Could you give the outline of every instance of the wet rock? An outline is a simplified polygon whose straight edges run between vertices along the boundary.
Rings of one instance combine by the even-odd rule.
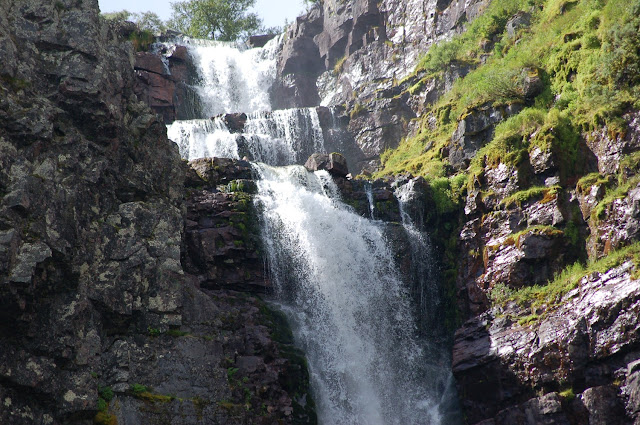
[[[212,187],[222,184],[227,184],[238,179],[252,179],[252,171],[251,164],[247,161],[224,158],[200,158],[190,162],[189,165],[196,173],[198,177]]]
[[[193,66],[185,46],[175,45],[169,45],[152,52],[136,52],[134,66],[136,78],[134,90],[139,99],[149,105],[153,111],[161,115],[165,124],[169,124],[177,119],[184,119],[187,100],[194,96],[188,83],[194,78],[189,71]]]
[[[260,48],[265,46],[270,40],[274,39],[277,35],[275,34],[267,34],[263,35],[258,35],[250,36],[248,42],[249,46],[253,48]]]
[[[244,113],[233,113],[229,114],[223,114],[223,120],[231,132],[242,133],[244,129],[245,124],[247,120],[247,115]]]
[[[304,165],[307,170],[310,171],[326,170],[333,175],[341,177],[345,177],[349,173],[346,159],[341,154],[337,153],[326,154],[314,153],[309,158]]]

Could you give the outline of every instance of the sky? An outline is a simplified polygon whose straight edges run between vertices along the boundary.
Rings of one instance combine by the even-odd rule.
[[[283,25],[286,18],[290,23],[298,16],[302,14],[305,8],[302,0],[256,0],[256,4],[254,11],[262,18],[265,27],[279,26]],[[131,12],[141,12],[152,11],[158,14],[162,20],[168,20],[171,14],[170,0],[99,0],[101,12],[115,12],[125,9]]]

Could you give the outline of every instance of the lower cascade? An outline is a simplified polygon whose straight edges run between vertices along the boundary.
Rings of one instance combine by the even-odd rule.
[[[445,417],[450,398],[450,374],[437,350],[418,337],[410,294],[393,259],[393,253],[385,236],[385,223],[360,217],[339,199],[338,189],[327,171],[309,172],[301,166],[273,167],[257,163],[254,168],[260,177],[256,204],[261,216],[262,235],[275,288],[277,302],[289,317],[297,343],[306,354],[320,423],[344,425],[411,424],[449,424],[454,422]]]

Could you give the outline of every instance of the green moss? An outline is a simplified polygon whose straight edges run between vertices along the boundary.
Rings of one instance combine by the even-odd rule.
[[[94,424],[99,425],[117,425],[117,418],[116,416],[103,411],[99,411],[96,415],[93,420]]]
[[[356,103],[350,112],[350,119],[353,119],[364,113],[366,110],[362,104],[358,103]]]
[[[605,217],[605,212],[612,203],[616,200],[625,198],[628,194],[628,192],[640,182],[640,175],[637,175],[620,185],[610,188],[606,193],[604,197],[596,206],[592,211],[592,219],[597,223],[601,219]]]
[[[539,201],[543,203],[551,202],[553,200],[557,198],[558,191],[560,190],[560,186],[544,187],[546,186],[537,186],[525,190],[519,191],[503,199],[499,205],[509,208],[514,205],[521,207],[523,203],[533,200]]]
[[[568,388],[559,392],[559,395],[565,400],[569,402],[575,399],[576,396],[574,391],[572,388]]]
[[[129,390],[134,396],[142,393],[151,391],[150,388],[141,384],[131,384]]]
[[[496,285],[491,292],[491,299],[494,304],[503,305],[509,302],[514,302],[523,307],[529,307],[533,309],[544,307],[546,313],[559,305],[564,295],[578,286],[580,280],[584,277],[595,272],[603,273],[631,259],[637,264],[640,264],[640,242],[613,252],[601,259],[584,264],[577,262],[564,269],[545,285],[536,285],[515,290],[510,289],[503,285]]]
[[[343,57],[337,60],[334,66],[333,70],[335,74],[339,74],[343,71],[345,60],[346,62],[347,56],[343,56]]]
[[[129,39],[132,43],[135,51],[137,52],[144,51],[148,51],[151,45],[155,42],[155,38],[152,32],[148,30],[136,30],[129,35]]]
[[[590,192],[593,186],[603,186],[608,187],[613,181],[613,177],[609,175],[608,176],[604,176],[596,172],[595,173],[591,173],[584,176],[577,182],[576,187],[579,192],[584,195]]]
[[[98,389],[98,393],[101,398],[108,402],[112,400],[114,396],[114,394],[112,388],[108,386],[104,387],[99,386]]]

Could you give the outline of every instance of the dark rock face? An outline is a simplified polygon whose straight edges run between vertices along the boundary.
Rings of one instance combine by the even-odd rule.
[[[473,20],[482,10],[486,3],[482,0],[467,3],[412,0],[407,1],[387,0],[380,2],[361,0],[350,2],[332,0],[316,3],[306,16],[298,18],[288,31],[278,62],[278,77],[271,93],[273,108],[283,108],[346,104],[349,115],[348,130],[361,152],[356,159],[349,155],[349,161],[356,163],[352,170],[356,174],[362,170],[373,171],[379,166],[379,156],[385,149],[394,148],[409,131],[408,122],[421,113],[425,102],[432,102],[451,86],[452,81],[469,71],[466,65],[456,66],[442,78],[433,81],[430,95],[397,96],[415,82],[408,81],[403,90],[396,91],[402,87],[394,87],[394,83],[412,72],[418,59],[436,39],[448,36],[460,30],[464,23]]]
[[[509,309],[503,311],[493,310],[468,322],[457,332],[453,355],[454,373],[461,387],[465,389],[462,399],[470,423],[547,423],[551,424],[572,423],[630,423],[623,411],[636,412],[635,401],[623,394],[633,394],[637,387],[634,364],[640,355],[638,336],[638,309],[640,305],[640,282],[634,275],[635,265],[630,261],[603,274],[595,274],[584,278],[579,287],[566,295],[559,307],[538,322],[524,326],[509,321]],[[572,401],[565,395],[562,401],[555,392],[571,387],[576,394],[576,399]],[[545,395],[547,407],[542,409],[541,400],[534,395],[535,389],[551,391]],[[538,419],[533,420],[526,413],[535,405],[538,410]],[[515,421],[518,416],[528,417],[525,422]],[[493,417],[493,421],[479,422]],[[502,411],[505,406],[515,406]],[[608,384],[615,380],[617,385]]]
[[[309,157],[304,166],[309,171],[314,171],[325,170],[334,175],[343,177],[349,174],[347,163],[345,157],[338,153],[324,154],[318,153],[314,153]]]
[[[258,220],[253,206],[252,195],[256,190],[255,182],[251,178],[251,170],[248,163],[214,158],[193,161],[200,179],[192,179],[188,184],[190,194],[187,200],[186,245],[183,262],[187,272],[198,277],[201,287],[217,289],[221,287],[237,290],[247,291],[266,292],[270,285],[269,281],[265,275],[265,269],[260,247]]]
[[[135,63],[134,67],[136,77],[134,90],[139,99],[149,105],[154,112],[162,116],[164,124],[168,124],[177,119],[184,119],[191,116],[191,111],[186,111],[195,97],[193,90],[188,84],[194,76],[192,63],[185,46],[175,45],[169,48],[163,46],[162,51],[154,52],[136,52],[135,57]]]
[[[143,54],[135,56],[130,43],[118,38],[131,29],[109,25],[99,18],[95,2],[25,2],[0,1],[3,12],[0,22],[0,208],[0,422],[10,424],[86,424],[90,422],[140,424],[314,423],[313,403],[309,396],[306,366],[291,344],[283,319],[254,296],[220,289],[208,290],[199,286],[202,280],[212,288],[253,289],[254,285],[237,286],[231,274],[217,274],[215,284],[184,272],[183,264],[197,264],[186,257],[184,232],[186,206],[190,206],[189,216],[205,222],[218,205],[195,187],[187,204],[184,200],[184,184],[202,184],[202,178],[183,163],[156,115],[137,97],[134,88],[141,74],[155,79],[163,69],[156,59]],[[215,170],[194,166],[205,176],[215,176],[221,183],[244,180],[251,170],[242,162]],[[233,234],[244,241],[246,262],[250,261],[251,237]],[[222,202],[240,202],[241,195],[231,195]],[[187,222],[187,232],[193,232],[192,222]],[[239,182],[228,191],[238,191]]]

